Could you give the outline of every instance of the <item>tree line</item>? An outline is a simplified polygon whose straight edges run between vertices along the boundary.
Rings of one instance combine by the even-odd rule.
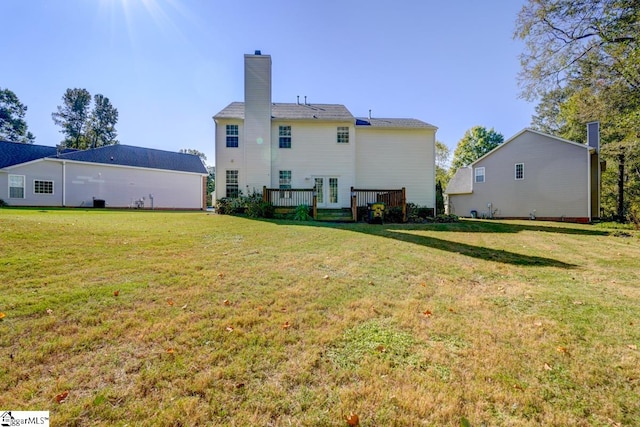
[[[101,94],[92,95],[85,89],[67,89],[62,98],[62,103],[52,115],[53,122],[62,128],[60,131],[65,137],[59,144],[59,148],[84,149],[94,148],[118,143],[116,126],[118,119],[118,112],[107,97]],[[35,137],[28,129],[25,119],[27,108],[11,90],[0,88],[0,139],[22,143],[34,143]]]

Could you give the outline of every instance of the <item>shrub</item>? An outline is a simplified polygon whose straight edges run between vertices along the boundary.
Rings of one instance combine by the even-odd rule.
[[[271,203],[263,201],[262,199],[249,199],[246,206],[246,213],[249,217],[258,218],[273,218],[275,209]]]
[[[402,223],[404,218],[403,217],[403,212],[401,207],[392,207],[386,209],[384,215],[384,222],[395,223]]]
[[[441,223],[450,223],[459,222],[459,218],[457,215],[451,214],[441,214],[443,215],[438,215],[434,218],[434,222]]]
[[[297,206],[294,213],[294,217],[293,219],[297,221],[308,221],[312,219],[314,219],[313,218],[310,212],[310,208],[309,206],[305,204],[300,204],[302,205]]]
[[[8,204],[2,199],[0,199],[0,208],[8,206]]]

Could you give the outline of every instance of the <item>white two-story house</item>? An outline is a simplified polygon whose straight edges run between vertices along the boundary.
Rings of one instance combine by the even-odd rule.
[[[245,55],[245,102],[233,102],[213,117],[216,124],[215,140],[216,192],[215,198],[234,197],[241,193],[245,195],[262,191],[263,187],[284,189],[307,188],[316,190],[318,208],[346,208],[350,206],[350,192],[352,188],[367,189],[393,189],[406,188],[406,201],[435,209],[435,173],[434,156],[436,127],[416,119],[355,118],[345,106],[338,104],[310,104],[306,102],[272,103],[271,57],[257,52],[252,55]]]

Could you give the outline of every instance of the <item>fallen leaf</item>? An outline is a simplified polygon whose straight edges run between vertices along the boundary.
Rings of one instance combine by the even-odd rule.
[[[385,346],[381,345],[378,345],[376,348],[376,350],[383,353],[387,351],[386,350]]]
[[[558,346],[557,349],[558,352],[568,355],[569,353],[567,348],[562,346]]]
[[[427,286],[426,282],[421,282],[421,284],[419,284],[423,287],[426,287]]]
[[[183,309],[183,310],[187,308],[188,305],[186,304],[182,306],[181,309]]]
[[[352,412],[352,413],[345,417],[348,426],[358,426],[359,424],[359,419],[358,415]]]
[[[637,346],[633,344],[629,344],[627,347],[632,350],[637,350],[638,348]]]
[[[119,296],[119,290],[115,290],[113,293],[113,294],[115,297]]]
[[[574,301],[573,304],[576,305],[582,305],[585,304],[581,301]]]
[[[554,370],[553,369],[549,364],[545,363],[544,365],[544,369],[548,371]]]
[[[427,317],[431,317],[432,313],[430,310],[427,310],[423,312],[424,316]]]
[[[231,302],[227,299],[226,298],[223,302],[224,305],[227,306],[231,305]]]
[[[541,327],[543,325],[542,322],[534,322],[534,325],[538,327]]]
[[[171,299],[167,299],[167,303],[169,306],[173,306],[174,305],[174,301]]]
[[[281,310],[281,312],[287,312],[287,308],[286,307],[282,307]]]
[[[49,309],[46,310],[47,314],[51,315],[53,312],[53,310],[49,308]]]
[[[454,313],[455,312],[453,308],[449,308],[449,310],[448,308],[449,312]]]
[[[175,352],[173,348],[167,348],[166,351],[169,354],[173,354]]]
[[[4,312],[0,312],[0,320],[4,318],[5,316],[6,318],[6,314]]]
[[[224,273],[221,273],[221,272],[217,274],[218,278],[224,278]]]
[[[55,399],[58,404],[63,403],[67,398],[69,394],[69,392],[68,391],[64,391],[64,392],[57,395],[56,395]]]
[[[524,388],[518,384],[514,384],[513,388],[520,391],[524,391]]]
[[[369,281],[368,284],[372,286],[374,285],[374,282],[373,281]]]
[[[237,389],[242,388],[246,385],[244,383],[240,382],[241,383],[237,383],[233,386]]]
[[[328,280],[329,279],[329,275],[325,275],[323,278],[323,279]]]
[[[226,331],[231,332],[235,329],[231,326],[227,326],[226,329]]]
[[[282,325],[282,329],[286,329],[290,328],[290,325],[288,321],[287,321]]]

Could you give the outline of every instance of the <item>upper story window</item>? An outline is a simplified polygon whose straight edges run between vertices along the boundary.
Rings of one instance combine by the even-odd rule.
[[[34,180],[34,194],[46,194],[50,195],[53,194],[53,181],[45,180]]]
[[[238,170],[226,170],[226,197],[235,198],[239,197],[239,189]]]
[[[475,181],[476,183],[480,183],[485,182],[485,168],[483,167],[477,167],[479,168],[475,168]]]
[[[515,179],[518,180],[523,180],[524,178],[524,163],[518,163],[516,164],[515,165]]]
[[[239,129],[238,125],[226,125],[226,147],[238,147],[239,145]]]
[[[337,143],[349,143],[349,127],[337,127]]]
[[[25,176],[21,175],[8,175],[9,194],[9,198],[16,198],[25,199]]]
[[[279,148],[291,148],[291,126],[279,126]]]

